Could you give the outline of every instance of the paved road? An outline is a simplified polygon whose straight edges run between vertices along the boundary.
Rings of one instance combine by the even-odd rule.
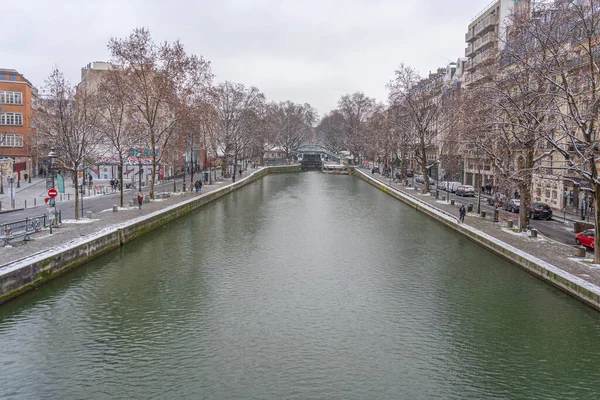
[[[562,214],[555,214],[553,220],[548,221],[540,220],[531,220],[531,227],[536,229],[545,236],[566,244],[575,245],[574,236],[575,236],[573,223],[567,219],[566,222],[563,222]],[[450,199],[456,199],[457,203],[474,203],[474,211],[477,210],[478,197],[463,197],[450,193]],[[500,209],[500,219],[513,220],[516,226],[518,218],[518,214],[513,213]],[[494,207],[487,204],[486,200],[482,195],[481,204],[481,210],[485,210],[488,215],[492,216],[494,211]],[[444,191],[439,191],[439,199],[447,193]],[[415,182],[416,188],[423,188],[422,184]],[[431,187],[435,194],[435,185]]]
[[[119,192],[109,194],[86,197],[83,198],[84,212],[91,211],[94,213],[98,213],[104,210],[111,209],[113,205],[119,204]],[[22,220],[28,217],[38,216],[47,212],[47,206],[44,204],[36,207],[27,208],[23,210],[0,214],[0,224],[8,222]],[[57,203],[56,210],[61,210],[63,219],[74,219],[74,200]],[[137,189],[133,190],[129,189],[124,191],[124,200],[125,206],[137,193]],[[173,187],[172,181],[157,186],[157,191],[172,191]],[[182,187],[182,181],[177,181],[177,187],[180,191]],[[144,188],[143,193],[148,194],[148,188]],[[79,206],[81,212],[81,203]]]

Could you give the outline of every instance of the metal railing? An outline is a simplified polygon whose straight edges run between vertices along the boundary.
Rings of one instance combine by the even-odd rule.
[[[47,214],[44,214],[36,217],[27,218],[23,220],[16,221],[0,224],[0,237],[3,237],[15,235],[23,233],[33,233],[41,231],[44,228],[49,228],[51,221]],[[55,225],[62,223],[62,214],[60,210],[56,214],[56,221]]]

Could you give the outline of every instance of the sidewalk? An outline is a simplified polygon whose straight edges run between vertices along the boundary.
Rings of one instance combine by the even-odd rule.
[[[519,249],[531,255],[549,263],[562,270],[580,278],[600,288],[600,267],[591,264],[590,255],[586,258],[588,262],[583,262],[576,258],[577,251],[576,247],[558,242],[541,235],[535,239],[529,237],[528,233],[519,233],[509,229],[505,221],[497,222],[492,222],[492,216],[488,214],[485,219],[474,212],[466,215],[465,223],[479,230]],[[438,209],[456,216],[458,224],[458,208],[461,203],[467,205],[473,202],[472,198],[456,198],[454,207],[444,200],[435,200],[435,189],[433,197],[429,194],[422,194],[420,190],[407,187],[399,183],[390,183],[389,179],[371,174],[370,171],[360,170],[387,186],[425,202]]]
[[[584,222],[589,223],[593,225],[594,223],[588,209],[588,215],[586,215],[584,220],[581,219],[581,213],[572,211],[572,208],[565,210],[554,208],[552,208],[554,219],[559,222],[565,221],[576,222]],[[491,197],[491,195],[483,194],[482,192],[482,201],[486,200]]]
[[[157,190],[157,193],[171,193],[171,197],[159,199],[143,204],[141,211],[137,205],[130,207],[126,206],[114,214],[111,208],[93,215],[92,219],[70,220],[63,220],[62,226],[53,230],[52,236],[48,229],[33,235],[30,242],[15,240],[14,246],[0,247],[0,268],[23,258],[29,257],[64,245],[71,241],[79,239],[84,236],[95,233],[109,227],[168,207],[186,200],[218,189],[231,183],[231,179],[224,179],[210,185],[204,184],[200,193],[193,193],[189,191],[172,193],[172,181]],[[261,168],[247,170],[243,177],[247,177],[261,170]],[[181,182],[176,186],[181,190]],[[32,180],[31,186],[35,185]]]
[[[0,211],[6,212],[12,210],[17,210],[39,206],[45,204],[45,198],[47,197],[46,178],[33,178],[31,184],[24,181],[20,181],[20,188],[16,188],[16,184],[13,184],[14,200],[14,207],[12,207],[11,202],[10,185],[4,185],[4,194],[0,194]],[[90,187],[87,184],[83,196],[84,200],[92,197],[119,194],[119,190],[113,190],[110,186],[109,181],[103,180],[99,180]],[[65,182],[65,192],[57,194],[56,201],[58,203],[73,201],[75,197],[75,189],[72,185]],[[165,180],[157,182],[157,188],[168,184],[173,184],[173,180]],[[138,191],[138,185],[131,189],[124,189],[125,196],[128,197],[127,192]],[[177,186],[181,191],[182,183],[182,178],[177,179]],[[146,193],[149,189],[149,185],[144,185],[142,189]],[[186,177],[186,181],[190,178]]]

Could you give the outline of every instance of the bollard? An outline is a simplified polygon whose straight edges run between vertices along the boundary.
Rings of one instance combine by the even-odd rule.
[[[11,200],[12,204],[12,207],[14,210],[15,206],[15,200],[13,199]]]
[[[454,205],[455,204],[455,200],[453,199],[451,199],[450,202],[451,205]]]
[[[446,201],[446,195],[442,195],[442,201]]]
[[[436,188],[436,199],[439,199],[439,192]]]
[[[134,206],[134,200],[130,200],[128,205],[131,207]]]
[[[481,211],[481,216],[482,218],[486,218],[486,211]]]
[[[511,220],[507,220],[507,227],[509,228],[513,228],[513,221]]]
[[[469,203],[467,207],[467,212],[472,212],[473,210],[473,203]]]
[[[92,219],[93,215],[92,211],[86,211],[86,218],[91,219]]]
[[[538,233],[537,229],[531,229],[530,233],[530,237],[533,238],[537,238],[537,233]]]
[[[577,248],[577,252],[578,252],[577,256],[581,258],[585,258],[586,254],[586,248],[583,246],[578,246]]]
[[[67,200],[70,201],[70,193],[67,193]]]
[[[63,194],[60,194],[60,200],[62,203],[63,199]]]
[[[36,198],[34,198],[34,206],[36,206],[37,200],[36,202]]]
[[[113,205],[113,213],[118,212],[118,207],[117,205]]]
[[[27,202],[25,198],[24,203],[24,208],[27,208]]]

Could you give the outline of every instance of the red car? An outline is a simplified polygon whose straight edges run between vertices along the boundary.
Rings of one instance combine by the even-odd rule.
[[[581,232],[575,236],[575,240],[578,245],[582,245],[589,248],[594,249],[595,232],[594,229],[591,229]]]

